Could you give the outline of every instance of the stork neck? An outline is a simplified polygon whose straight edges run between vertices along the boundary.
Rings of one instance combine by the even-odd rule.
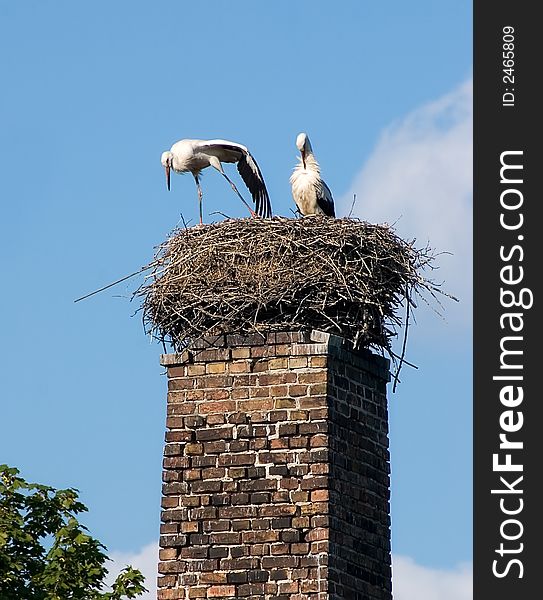
[[[305,165],[307,169],[316,170],[314,171],[320,172],[320,168],[318,163],[315,158],[311,148],[310,146],[309,149],[306,149],[305,156]]]

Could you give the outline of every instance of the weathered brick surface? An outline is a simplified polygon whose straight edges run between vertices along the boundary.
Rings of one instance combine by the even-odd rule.
[[[246,337],[230,335],[200,341],[187,351],[161,357],[168,372],[167,428],[164,461],[158,599],[235,598],[246,600],[391,600],[388,428],[386,393],[389,362],[366,351],[355,352],[344,348],[341,339],[318,332],[288,332]]]

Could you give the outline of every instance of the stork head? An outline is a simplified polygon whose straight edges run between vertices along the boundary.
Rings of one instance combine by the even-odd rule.
[[[298,134],[297,138],[296,139],[296,145],[298,149],[302,152],[303,151],[308,140],[308,138],[307,134],[302,132],[302,133]]]
[[[302,162],[305,169],[305,165],[306,166],[305,162],[305,158],[307,153],[311,152],[311,147],[308,136],[303,132],[297,135],[296,141],[296,145],[301,154]]]
[[[173,155],[171,151],[164,151],[161,156],[161,163],[165,169],[167,186],[168,191],[170,191],[170,171],[173,166]]]

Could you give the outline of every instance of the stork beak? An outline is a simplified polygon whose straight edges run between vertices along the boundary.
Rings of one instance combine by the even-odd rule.
[[[165,168],[166,177],[167,187],[168,191],[170,191],[170,167],[168,164]]]
[[[306,168],[305,157],[305,150],[302,149],[301,152],[301,156],[304,170]]]

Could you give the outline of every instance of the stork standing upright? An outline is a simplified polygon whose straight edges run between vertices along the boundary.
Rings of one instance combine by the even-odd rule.
[[[310,141],[306,133],[301,133],[297,136],[296,145],[301,154],[299,161],[294,170],[290,178],[292,193],[293,198],[297,206],[299,211],[303,216],[323,214],[331,217],[335,217],[334,201],[330,190],[320,175],[320,167],[314,156]]]
[[[255,160],[246,147],[237,143],[219,139],[207,140],[183,139],[173,144],[170,150],[162,153],[161,162],[165,168],[168,191],[170,188],[170,170],[179,173],[191,172],[196,182],[199,204],[200,225],[203,223],[202,214],[202,192],[200,184],[200,172],[207,167],[212,166],[221,173],[230,184],[232,188],[249,210],[252,216],[270,217],[272,213],[268,194],[262,174]],[[255,204],[256,213],[243,198],[236,187],[223,170],[221,162],[236,163],[241,177],[249,190]]]

